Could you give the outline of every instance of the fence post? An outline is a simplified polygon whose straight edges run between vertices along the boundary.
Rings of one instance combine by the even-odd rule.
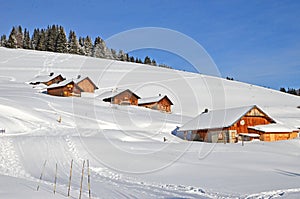
[[[72,171],[73,163],[73,159],[71,160],[70,173],[69,178],[68,191],[68,198],[70,195],[70,189],[71,185]]]
[[[47,161],[48,160],[45,160],[43,166],[42,171],[40,176],[39,181],[37,188],[37,192],[39,189],[41,180],[42,180],[43,175]]]
[[[89,164],[89,160],[87,160],[87,164],[88,176],[88,187],[89,195],[89,199],[91,199],[91,191],[90,178],[90,173]]]
[[[80,186],[80,190],[79,199],[81,199],[82,191],[82,187],[84,174],[84,170],[85,160],[83,161],[82,172]]]
[[[57,175],[57,162],[56,164],[55,174],[54,183],[54,195],[56,193],[56,189]]]

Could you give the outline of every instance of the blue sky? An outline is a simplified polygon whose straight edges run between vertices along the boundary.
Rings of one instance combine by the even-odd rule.
[[[49,25],[56,24],[64,26],[67,32],[71,29],[75,31],[79,37],[89,35],[93,38],[100,36],[105,39],[120,32],[135,28],[148,27],[160,27],[172,29],[187,35],[195,40],[205,48],[217,65],[223,77],[230,76],[237,80],[254,84],[278,89],[282,87],[291,87],[300,88],[300,1],[279,0],[217,0],[213,1],[191,0],[187,1],[165,0],[124,0],[108,1],[86,0],[79,1],[59,0],[12,0],[1,2],[0,23],[0,34],[9,34],[12,26],[21,25],[28,28],[32,34],[33,27],[45,28]],[[165,63],[178,69],[191,70],[191,66],[180,58],[168,53],[155,50],[144,50],[130,53],[142,57],[149,55],[161,63]]]

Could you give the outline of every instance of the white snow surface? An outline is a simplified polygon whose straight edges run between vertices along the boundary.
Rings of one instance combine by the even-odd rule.
[[[138,100],[138,104],[142,104],[153,103],[158,102],[164,98],[166,96],[156,96],[152,97],[142,98]]]
[[[291,123],[295,126],[299,126],[300,116],[300,98],[273,90],[234,81],[230,81],[219,78],[144,65],[72,55],[16,49],[0,48],[0,129],[5,129],[5,133],[0,135],[0,198],[67,198],[67,192],[71,160],[74,160],[71,187],[71,198],[79,198],[81,172],[83,161],[89,159],[90,165],[92,198],[274,198],[278,197],[289,198],[300,198],[300,139],[275,142],[257,142],[230,144],[216,144],[184,141],[172,135],[171,131],[195,117],[206,108],[210,110],[242,106],[257,105],[277,120]],[[140,107],[111,105],[95,97],[68,98],[48,96],[25,82],[39,74],[52,72],[64,74],[69,79],[79,74],[90,77],[99,88],[94,96],[114,88],[128,88],[141,97],[153,96],[159,93],[167,94],[174,104],[171,115]],[[85,166],[83,180],[83,198],[88,198],[87,170]],[[58,166],[56,195],[53,192],[56,162]],[[39,179],[46,160],[42,180]]]
[[[249,127],[249,128],[264,132],[291,132],[299,130],[295,127],[292,127],[287,125],[274,123],[275,124],[262,125],[258,125],[251,127]]]

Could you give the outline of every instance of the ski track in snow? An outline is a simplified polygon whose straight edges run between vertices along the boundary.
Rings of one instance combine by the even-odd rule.
[[[112,190],[120,197],[117,198],[140,198],[133,195],[142,195],[147,198],[156,198],[160,196],[169,197],[173,198],[174,197],[196,198],[200,196],[207,198],[214,198],[206,193],[202,189],[189,186],[187,187],[180,185],[179,186],[167,184],[168,185],[156,184],[152,184],[144,182],[139,182],[135,180],[128,177],[125,177],[106,168],[99,168],[91,167],[91,173],[93,180],[99,182],[111,185]],[[81,149],[77,149],[77,145],[72,141],[72,137],[66,135],[65,140],[69,149],[69,151],[72,155],[74,162],[83,162],[84,159],[80,153]]]
[[[271,191],[258,193],[249,195],[250,196],[245,197],[245,199],[268,199],[284,197],[288,194],[290,193],[294,194],[294,193],[300,196],[300,188],[297,188],[293,189],[277,190]]]
[[[1,156],[0,165],[0,172],[2,175],[6,175],[14,177],[19,177],[28,179],[29,178],[33,179],[23,168],[20,162],[20,161],[19,157],[14,148],[12,139],[7,137],[4,137],[0,138],[0,152]]]

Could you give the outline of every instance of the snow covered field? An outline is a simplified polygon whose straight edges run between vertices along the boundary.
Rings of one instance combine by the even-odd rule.
[[[292,198],[300,198],[300,139],[270,143],[262,142],[246,143],[244,147],[240,144],[215,144],[195,142],[187,142],[171,135],[172,130],[188,121],[206,108],[212,109],[256,104],[264,109],[277,121],[300,127],[300,109],[295,108],[300,105],[300,98],[273,90],[234,81],[230,81],[208,76],[143,65],[84,57],[80,56],[54,53],[0,48],[0,129],[5,129],[6,133],[0,136],[0,198],[67,198],[67,189],[69,176],[70,162],[74,159],[71,198],[78,198],[80,185],[81,169],[83,160],[90,160],[92,198],[271,198],[275,197]],[[36,75],[53,72],[64,74],[68,78],[74,78],[79,74],[88,76],[100,87],[93,96],[89,95],[79,98],[66,98],[44,95],[38,86],[34,88],[26,83]],[[174,104],[171,115],[139,107],[113,106],[100,100],[97,96],[116,87],[130,89],[142,97],[148,97],[167,94]],[[53,186],[56,162],[58,166],[57,193],[53,195]],[[83,192],[83,198],[88,198],[87,173],[85,169]],[[39,180],[44,161],[47,161],[42,181]],[[41,190],[35,191],[39,183]],[[167,137],[167,142],[163,142],[163,137]],[[60,124],[58,118],[63,119]]]

